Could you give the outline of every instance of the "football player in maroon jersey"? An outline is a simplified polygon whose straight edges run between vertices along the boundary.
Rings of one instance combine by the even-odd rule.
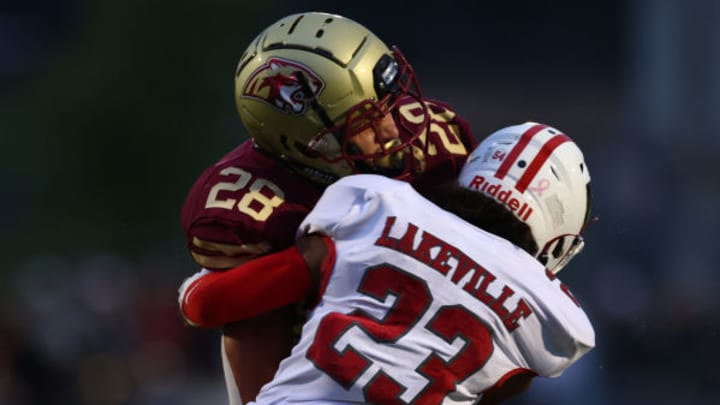
[[[287,16],[272,24],[255,38],[240,58],[235,77],[235,98],[241,119],[251,137],[202,173],[189,192],[182,210],[182,222],[191,256],[203,268],[182,285],[179,298],[182,303],[186,285],[213,272],[228,269],[268,253],[282,250],[293,243],[297,227],[320,196],[325,186],[344,176],[355,173],[374,173],[405,180],[422,189],[455,177],[477,142],[467,125],[448,104],[423,98],[411,66],[397,48],[390,48],[365,27],[342,16],[313,12]],[[288,306],[262,315],[223,326],[222,356],[231,405],[253,399],[263,384],[271,380],[280,361],[289,354],[293,339],[292,327],[300,319],[295,306]]]

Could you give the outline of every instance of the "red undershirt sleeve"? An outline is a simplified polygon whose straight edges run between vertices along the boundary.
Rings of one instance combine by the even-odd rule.
[[[293,246],[282,251],[252,260],[229,270],[213,272],[195,280],[187,289],[180,305],[181,312],[186,319],[195,326],[211,328],[218,327],[228,323],[251,317],[304,299],[311,290],[311,276],[305,260],[297,248]]]

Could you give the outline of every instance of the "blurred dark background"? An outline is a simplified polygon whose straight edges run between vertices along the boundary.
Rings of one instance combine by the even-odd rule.
[[[220,365],[217,332],[184,328],[176,310],[176,290],[182,280],[196,270],[185,250],[178,214],[186,192],[201,170],[245,138],[233,104],[233,73],[240,54],[261,29],[287,13],[316,10],[340,13],[365,24],[389,44],[398,44],[415,67],[426,95],[452,103],[468,120],[479,139],[503,126],[533,120],[556,126],[574,138],[584,150],[593,177],[594,211],[601,219],[587,231],[587,250],[561,275],[588,311],[597,331],[597,348],[558,379],[539,380],[515,405],[586,404],[720,404],[720,324],[718,250],[720,186],[716,167],[720,154],[720,3],[712,0],[674,0],[517,2],[450,1],[431,3],[408,1],[391,2],[178,0],[1,0],[0,5],[0,235],[3,263],[0,278],[0,404],[167,405],[227,403]]]

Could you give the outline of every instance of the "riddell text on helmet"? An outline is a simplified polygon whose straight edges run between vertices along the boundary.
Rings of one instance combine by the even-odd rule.
[[[526,203],[520,204],[520,202],[517,198],[513,197],[513,190],[503,188],[501,184],[494,184],[487,182],[483,176],[475,175],[468,185],[468,188],[477,190],[491,196],[500,202],[504,204],[522,220],[526,223],[533,212],[533,209]]]

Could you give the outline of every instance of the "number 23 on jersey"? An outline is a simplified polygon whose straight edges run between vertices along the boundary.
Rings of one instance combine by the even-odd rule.
[[[447,394],[455,390],[456,384],[482,368],[493,352],[492,334],[487,326],[477,316],[461,305],[448,305],[433,309],[435,313],[429,318],[426,313],[432,306],[433,297],[426,281],[401,269],[388,264],[382,264],[368,269],[357,291],[380,301],[385,301],[390,294],[395,296],[394,302],[383,319],[377,319],[360,309],[348,314],[334,312],[326,315],[321,321],[307,356],[314,364],[346,389],[357,384],[367,371],[375,374],[368,379],[366,375],[362,383],[366,402],[387,404],[439,404]],[[395,346],[403,347],[403,337],[412,341],[418,337],[411,335],[417,327],[424,329],[441,339],[455,353],[447,360],[433,351],[414,360],[399,360]],[[373,364],[372,358],[363,353],[363,347],[376,356],[380,348],[389,361],[375,360],[386,365],[370,371]],[[359,328],[368,338],[361,341],[342,338],[354,327]],[[413,386],[400,381],[418,380],[418,378],[408,378],[408,372],[422,380]],[[393,369],[390,365],[399,362],[408,362]],[[421,318],[428,319],[421,326],[418,322]]]

